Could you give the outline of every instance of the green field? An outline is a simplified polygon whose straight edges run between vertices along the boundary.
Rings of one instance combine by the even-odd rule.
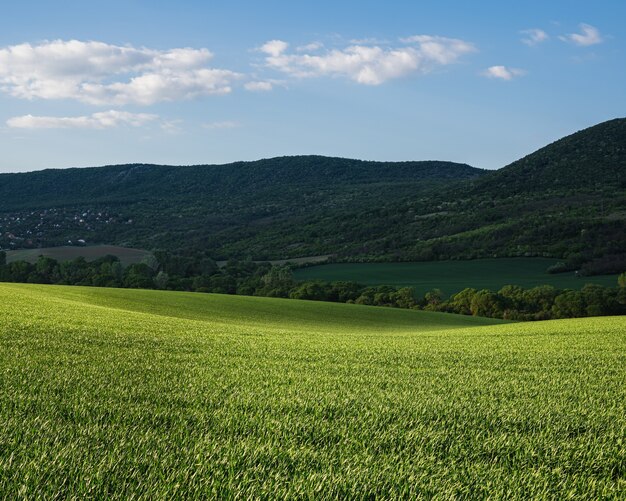
[[[88,262],[109,255],[117,256],[124,265],[128,265],[142,262],[151,253],[145,250],[108,245],[83,246],[65,246],[34,249],[27,249],[7,251],[7,262],[23,260],[31,263],[35,263],[39,256],[43,256],[52,258],[60,262],[72,260],[83,256]]]
[[[515,324],[486,319],[425,312],[317,302],[168,292],[13,284],[0,284],[0,490],[5,498],[96,498],[119,499],[211,498],[438,498],[625,498],[626,485],[626,316]]]
[[[293,273],[296,280],[354,281],[367,285],[390,285],[400,287],[410,286],[415,288],[417,294],[421,295],[435,288],[439,288],[448,296],[468,287],[483,289],[498,290],[505,285],[517,285],[527,288],[548,284],[561,289],[581,289],[587,282],[612,287],[617,286],[617,275],[609,275],[577,278],[573,272],[557,274],[546,273],[547,268],[558,260],[541,258],[499,258],[461,261],[446,261],[399,263],[360,263],[328,264],[298,269]]]

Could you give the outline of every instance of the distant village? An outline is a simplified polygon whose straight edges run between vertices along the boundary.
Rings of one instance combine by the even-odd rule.
[[[101,232],[109,226],[116,226],[120,224],[133,224],[133,219],[112,213],[108,209],[64,208],[51,208],[40,210],[32,210],[4,213],[0,214],[0,250],[26,249],[31,248],[66,245],[86,245],[90,243],[90,237],[96,232]]]

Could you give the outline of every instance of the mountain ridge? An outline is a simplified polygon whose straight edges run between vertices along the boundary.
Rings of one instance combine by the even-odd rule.
[[[115,200],[143,195],[131,187],[143,183],[139,190],[149,192],[151,196],[168,196],[177,189],[182,196],[206,194],[221,190],[239,190],[243,188],[270,189],[282,182],[303,185],[325,182],[342,183],[408,182],[437,179],[442,180],[453,180],[481,176],[485,170],[454,162],[432,161],[377,162],[311,155],[302,155],[271,158],[248,162],[236,162],[225,164],[204,164],[185,166],[146,164],[124,164],[86,168],[48,169],[28,173],[0,174],[0,210],[29,206],[39,208],[60,196],[74,197],[84,195],[90,200],[104,200],[108,194]],[[24,197],[30,195],[38,199],[24,202]],[[106,190],[118,190],[116,194]]]

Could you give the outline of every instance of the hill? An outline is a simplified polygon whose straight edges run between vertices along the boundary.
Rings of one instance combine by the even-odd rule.
[[[626,119],[616,119],[585,129],[555,142],[497,171],[469,183],[462,189],[453,188],[442,194],[439,200],[454,201],[449,213],[461,227],[459,232],[440,233],[428,244],[438,255],[463,256],[463,249],[471,249],[478,256],[527,255],[540,255],[569,258],[571,269],[577,269],[582,262],[597,258],[609,258],[626,250]],[[611,271],[624,271],[620,268]]]
[[[424,195],[447,185],[483,175],[484,171],[466,165],[447,162],[372,162],[315,156],[287,157],[224,165],[179,167],[147,165],[129,165],[84,169],[49,170],[23,174],[0,174],[0,245],[6,248],[62,245],[68,240],[84,239],[91,243],[104,243],[139,247],[175,249],[188,248],[208,250],[214,259],[227,259],[242,254],[240,248],[254,241],[248,251],[255,259],[282,258],[329,254],[334,252],[307,252],[314,247],[335,247],[336,238],[323,242],[311,242],[311,231],[303,225],[312,218],[319,223],[322,218],[375,206],[379,201],[398,196],[405,197]],[[273,243],[276,231],[284,233],[288,227],[291,238]]]
[[[507,166],[477,182],[473,183],[474,193],[487,193],[492,196],[502,198],[519,195],[521,193],[542,194],[570,190],[602,191],[611,189],[618,190],[626,190],[626,119],[614,119],[575,133],[559,140]]]
[[[621,271],[626,239],[626,119],[616,119],[585,129],[553,143],[504,168],[491,172],[448,162],[372,162],[315,156],[285,157],[224,165],[178,167],[146,165],[129,165],[0,175],[0,246],[7,248],[62,245],[68,240],[84,239],[90,242],[203,254],[217,260],[238,259],[266,260],[331,255],[342,261],[412,261],[527,256],[542,256],[567,260],[565,269],[578,269],[583,262],[591,262],[594,269],[612,273]]]
[[[0,210],[23,208],[43,209],[49,206],[89,202],[122,202],[131,203],[161,199],[179,199],[187,202],[206,197],[219,197],[224,203],[231,197],[244,197],[251,194],[261,199],[266,192],[294,197],[293,189],[314,190],[331,190],[334,185],[367,186],[372,189],[381,184],[401,184],[430,181],[438,182],[478,177],[484,172],[464,164],[432,161],[416,162],[375,162],[319,156],[294,156],[218,165],[172,166],[137,164],[75,169],[50,169],[28,173],[0,174]]]
[[[626,487],[621,470],[626,458],[621,442],[626,425],[623,352],[626,348],[626,317],[509,324],[467,317],[361,306],[212,295],[0,283],[0,422],[4,447],[0,448],[0,489],[7,497],[192,498],[320,497],[354,498],[483,497],[620,498]]]

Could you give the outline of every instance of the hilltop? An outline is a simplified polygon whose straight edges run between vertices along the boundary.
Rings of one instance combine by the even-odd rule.
[[[626,119],[614,119],[575,133],[561,139],[473,183],[474,193],[480,193],[502,198],[523,193],[539,194],[572,190],[600,191],[613,189],[618,190],[626,190]]]
[[[44,209],[53,206],[80,203],[135,203],[139,201],[179,201],[190,203],[210,197],[225,203],[233,198],[238,199],[256,198],[269,204],[281,202],[265,198],[275,194],[290,201],[303,197],[303,193],[291,191],[297,189],[313,195],[318,191],[319,201],[326,201],[334,187],[340,186],[344,190],[351,186],[362,189],[366,187],[373,192],[381,185],[400,185],[423,184],[429,187],[451,181],[480,177],[485,171],[464,164],[434,161],[402,162],[377,162],[319,156],[287,156],[254,161],[215,165],[171,166],[144,164],[117,165],[87,168],[49,169],[26,173],[0,174],[0,210],[5,211],[20,208]]]

